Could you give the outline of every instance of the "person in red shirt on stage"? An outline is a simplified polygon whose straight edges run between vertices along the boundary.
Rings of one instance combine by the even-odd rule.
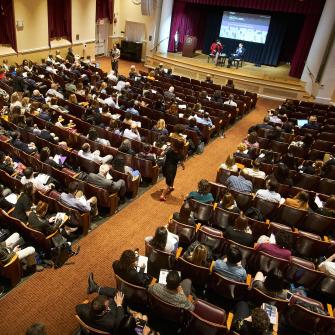
[[[211,44],[210,50],[210,54],[212,55],[216,55],[218,53],[220,54],[223,48],[222,44],[221,44],[220,40],[217,40]]]

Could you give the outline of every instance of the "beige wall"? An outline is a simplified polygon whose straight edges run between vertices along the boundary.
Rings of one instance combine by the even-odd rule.
[[[91,41],[95,40],[95,28],[96,6],[96,0],[72,0],[72,39],[73,43]],[[79,40],[76,40],[76,35],[79,34]]]
[[[4,57],[11,63],[21,63],[23,59],[30,59],[35,62],[40,62],[42,58],[46,58],[49,53],[55,54],[56,49],[60,50],[62,55],[66,54],[69,42],[65,40],[53,41],[51,49],[49,46],[48,32],[47,0],[14,0],[15,20],[23,20],[24,26],[22,30],[16,29],[17,39],[18,53],[13,53],[10,48],[0,47],[0,62]],[[96,0],[72,0],[72,27],[73,47],[74,53],[84,56],[90,56],[94,58],[95,52],[95,20]],[[79,34],[79,40],[76,40],[76,34]],[[84,41],[86,44],[86,49],[84,46]]]
[[[48,47],[48,28],[47,5],[47,0],[14,0],[15,21],[22,20],[24,25],[23,29],[21,30],[16,29],[17,41],[18,52],[30,50],[34,50]]]
[[[114,13],[117,19],[117,24],[111,25],[110,34],[117,37],[123,36],[120,31],[125,31],[125,21],[131,21],[145,24],[145,42],[143,45],[142,58],[145,58],[145,55],[153,48],[155,39],[155,35],[159,33],[159,27],[157,23],[157,11],[160,11],[160,6],[157,4],[161,1],[154,1],[155,5],[154,10],[151,16],[145,16],[141,14],[141,5],[134,5],[131,0],[115,0],[114,5]],[[149,43],[149,35],[153,36],[152,37],[152,41]],[[112,42],[111,37],[108,41]],[[111,45],[108,46],[111,47]]]

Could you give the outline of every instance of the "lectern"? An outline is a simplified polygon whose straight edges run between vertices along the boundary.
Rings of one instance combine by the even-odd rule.
[[[194,57],[197,44],[197,37],[188,35],[186,35],[185,38],[182,52],[182,56],[187,57]]]

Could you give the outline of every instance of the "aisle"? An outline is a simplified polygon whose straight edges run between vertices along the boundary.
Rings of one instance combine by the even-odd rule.
[[[0,302],[1,335],[8,335],[24,334],[26,327],[35,322],[40,322],[46,324],[49,335],[70,335],[76,327],[76,323],[74,319],[74,309],[76,304],[87,298],[86,292],[88,272],[93,271],[96,281],[103,285],[114,285],[112,268],[111,264],[121,253],[124,249],[138,247],[144,252],[144,237],[153,233],[156,226],[165,225],[170,214],[179,210],[184,196],[190,191],[196,189],[198,180],[205,178],[214,181],[217,168],[227,155],[233,151],[244,136],[251,125],[261,122],[267,109],[275,107],[279,102],[260,99],[256,109],[232,127],[226,134],[226,139],[218,138],[205,148],[204,153],[187,161],[185,170],[178,169],[175,187],[176,191],[171,195],[165,204],[158,201],[160,190],[164,185],[164,181],[161,181],[131,203],[123,210],[92,232],[80,242],[81,250],[79,255],[70,260],[74,263],[57,270],[47,270],[37,273],[10,292]]]

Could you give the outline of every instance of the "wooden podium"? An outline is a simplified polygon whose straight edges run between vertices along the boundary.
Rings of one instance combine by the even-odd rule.
[[[197,37],[188,35],[186,35],[185,38],[182,52],[182,56],[187,57],[194,57],[197,44]]]

